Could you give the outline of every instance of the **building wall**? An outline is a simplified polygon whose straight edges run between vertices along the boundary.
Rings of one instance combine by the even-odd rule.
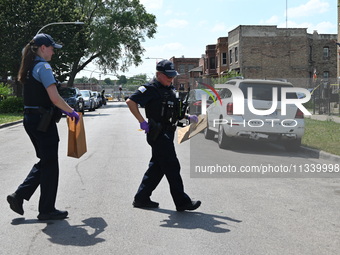
[[[279,78],[286,79],[305,88],[311,86],[312,78],[315,69],[319,78],[323,77],[325,73],[328,73],[330,78],[334,79],[337,74],[337,50],[334,41],[338,36],[329,34],[318,34],[316,31],[312,34],[308,34],[306,28],[277,28],[277,26],[244,26],[242,25],[229,32],[227,38],[219,38],[215,48],[215,56],[217,60],[221,52],[227,50],[228,62],[228,66],[226,70],[234,70],[238,72],[246,78],[262,78],[266,79]],[[214,77],[216,74],[221,75],[220,69],[212,70],[208,65],[204,68],[206,76]],[[212,56],[213,52],[212,45],[207,45],[206,52],[206,63]],[[324,48],[327,48],[329,55],[324,58]],[[222,42],[227,42],[227,49]]]
[[[185,58],[184,56],[180,58],[173,57],[169,59],[174,63],[175,68],[179,74],[173,81],[173,85],[178,89],[181,87],[185,87],[183,89],[187,91],[190,85],[190,76],[189,71],[194,68],[198,67],[199,65],[200,58]]]
[[[228,37],[220,37],[219,39],[218,37],[216,48],[216,71],[218,75],[219,75],[227,71],[228,71],[229,67],[228,48]]]

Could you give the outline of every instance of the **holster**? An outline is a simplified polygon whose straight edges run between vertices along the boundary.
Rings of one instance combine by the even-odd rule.
[[[54,112],[53,113],[53,108],[48,109],[41,107],[40,106],[39,111],[41,114],[41,118],[39,124],[37,128],[37,130],[42,132],[46,132],[51,122]]]
[[[154,119],[149,119],[149,131],[148,135],[151,140],[154,141],[157,139],[162,130],[162,126],[161,123],[158,123],[153,120]]]

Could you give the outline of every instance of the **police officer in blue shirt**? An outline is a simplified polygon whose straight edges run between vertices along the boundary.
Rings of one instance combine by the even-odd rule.
[[[55,48],[60,49],[62,45],[55,43],[52,37],[47,34],[38,34],[24,48],[18,77],[20,82],[24,85],[24,127],[33,144],[37,157],[41,160],[35,164],[24,181],[13,194],[7,196],[7,200],[12,210],[21,215],[24,215],[23,204],[23,200],[29,200],[39,185],[40,187],[39,213],[37,217],[41,220],[65,219],[69,212],[57,210],[55,206],[58,184],[59,169],[58,160],[58,151],[59,137],[56,122],[60,120],[61,114],[59,109],[77,122],[79,121],[79,116],[60,96],[57,89],[57,82],[53,74],[50,64],[47,62],[51,60]]]
[[[177,123],[180,118],[179,100],[176,96],[172,82],[178,74],[174,68],[174,64],[168,60],[161,60],[156,67],[157,71],[156,76],[151,82],[140,87],[126,102],[131,112],[139,122],[141,127],[147,135],[147,141],[152,149],[152,156],[149,165],[149,167],[145,173],[141,183],[133,201],[133,206],[139,208],[157,208],[160,204],[150,199],[152,192],[157,186],[165,174],[169,184],[171,194],[177,211],[194,210],[200,206],[201,201],[192,201],[190,197],[184,192],[184,188],[180,172],[180,164],[177,157],[173,141]],[[145,112],[148,122],[147,122],[139,111],[138,104],[145,108]],[[196,115],[185,115],[191,122],[197,122],[198,120]]]

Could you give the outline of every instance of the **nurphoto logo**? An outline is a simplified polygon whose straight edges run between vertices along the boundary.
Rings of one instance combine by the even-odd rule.
[[[295,105],[299,109],[306,115],[313,115],[302,105],[311,99],[311,95],[309,91],[303,88],[285,87],[281,87],[281,115],[287,115],[287,105],[291,104]],[[249,87],[247,89],[248,95],[247,104],[249,111],[255,115],[264,116],[269,115],[275,112],[277,108],[278,104],[278,88],[272,88],[272,104],[269,109],[261,110],[255,108],[253,104],[253,88]],[[227,88],[231,91],[233,98],[233,114],[242,115],[244,114],[244,95],[241,89],[229,84],[223,84],[223,88]],[[202,98],[202,114],[206,114],[207,97],[203,93]],[[303,98],[287,98],[287,93],[301,93],[306,96]],[[218,96],[221,106],[222,102]],[[216,96],[218,95],[214,89]]]

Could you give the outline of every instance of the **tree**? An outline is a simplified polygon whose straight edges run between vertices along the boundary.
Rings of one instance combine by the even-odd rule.
[[[125,71],[132,65],[139,65],[142,61],[142,56],[144,49],[141,44],[147,37],[152,39],[156,31],[155,16],[146,12],[144,6],[137,0],[20,0],[1,0],[0,5],[0,19],[1,35],[0,42],[2,46],[0,50],[2,60],[0,66],[0,75],[5,76],[16,76],[20,65],[21,50],[33,37],[42,26],[52,22],[67,21],[83,21],[85,26],[65,25],[57,25],[48,27],[41,32],[50,33],[56,41],[61,42],[65,45],[53,58],[52,64],[60,82],[68,79],[68,86],[72,86],[77,73],[84,69],[89,63],[94,62],[105,72]]]
[[[239,77],[243,76],[241,74],[236,71],[232,70],[224,74],[221,77],[217,78],[213,78],[211,81],[211,83],[212,85],[217,84],[222,84],[231,79],[232,78]]]
[[[51,22],[72,21],[79,17],[75,7],[75,1],[67,0],[53,0],[49,1],[39,0],[0,0],[0,31],[1,35],[0,40],[0,53],[1,57],[0,66],[0,74],[4,81],[9,76],[16,77],[19,69],[22,49],[34,36],[41,27],[46,24]],[[53,34],[54,39],[59,39],[59,36],[63,36],[67,35],[67,38],[72,38],[79,28],[72,26],[62,30],[59,28],[59,33]],[[63,67],[62,61],[59,67]]]
[[[117,83],[118,85],[122,85],[126,84],[128,80],[127,79],[125,75],[122,75],[118,77],[119,79]]]
[[[109,78],[105,78],[104,81],[104,82],[106,85],[110,85],[114,84],[114,81]]]

